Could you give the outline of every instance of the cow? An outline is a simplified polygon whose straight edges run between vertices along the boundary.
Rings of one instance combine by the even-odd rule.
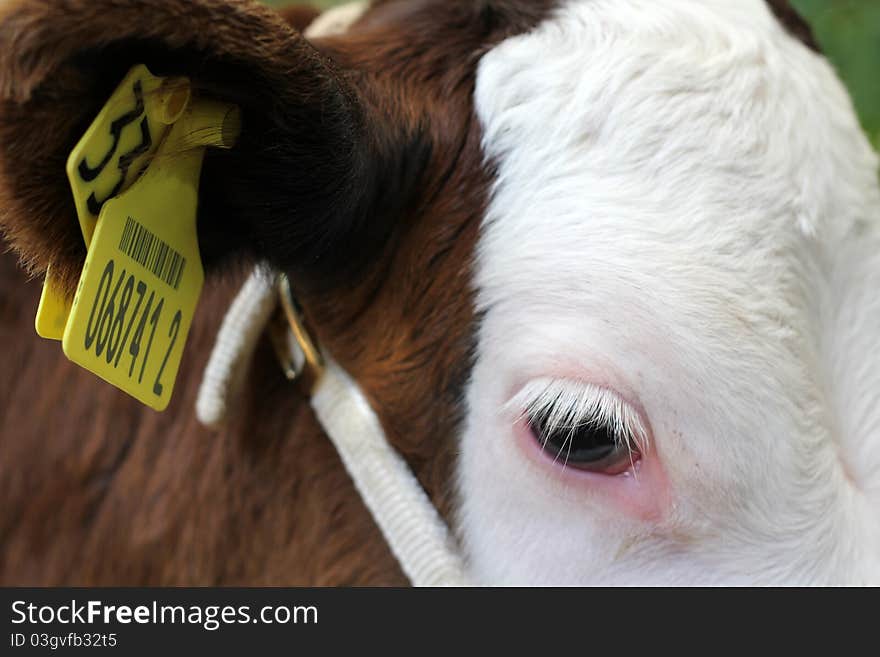
[[[266,337],[259,340],[220,426],[200,425],[194,409],[217,331],[236,292],[255,265],[286,274],[317,344],[357,385],[395,448],[452,531],[473,584],[532,585],[815,585],[880,583],[880,199],[877,162],[843,86],[802,21],[784,0],[378,0],[319,17],[304,6],[277,11],[246,0],[8,0],[0,4],[0,225],[12,253],[1,259],[0,326],[5,374],[0,382],[0,581],[7,585],[401,585],[407,580],[309,404],[309,390],[289,384]],[[170,408],[158,414],[66,360],[56,344],[33,335],[33,312],[47,267],[67,296],[75,293],[86,252],[64,170],[65,158],[128,70],[143,63],[158,76],[186,76],[196,95],[239,107],[242,127],[234,148],[207,152],[199,191],[198,240],[208,276]]]

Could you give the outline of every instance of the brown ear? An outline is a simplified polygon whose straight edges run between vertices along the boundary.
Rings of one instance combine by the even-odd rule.
[[[157,75],[186,75],[192,80],[196,93],[238,105],[242,111],[242,136],[233,151],[209,152],[202,179],[198,234],[207,265],[243,251],[306,277],[321,278],[344,263],[353,267],[372,244],[381,244],[389,231],[387,209],[380,200],[381,176],[393,175],[396,146],[376,137],[375,118],[368,116],[359,95],[326,57],[322,56],[276,12],[248,0],[12,0],[0,9],[0,227],[32,272],[44,270],[50,261],[72,290],[85,253],[64,171],[66,156],[130,67],[143,62]]]

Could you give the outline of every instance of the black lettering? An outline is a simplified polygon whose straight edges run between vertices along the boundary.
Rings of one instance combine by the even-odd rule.
[[[107,296],[112,280],[114,269],[114,262],[111,258],[105,267],[90,315],[85,334],[85,350],[90,349],[98,333],[98,326],[94,324],[96,310],[98,306],[98,299],[101,295],[103,289],[104,295],[101,304],[101,309],[98,313],[99,318],[103,315],[104,309],[107,302]]]
[[[144,373],[147,361],[148,361],[155,333],[164,303],[164,299],[162,299],[157,306],[150,320],[152,327],[150,337],[148,341],[147,348],[143,359],[138,381],[139,384],[142,383]]]
[[[157,396],[161,396],[164,388],[160,381],[162,375],[166,366],[169,357],[178,337],[182,316],[182,312],[178,310],[173,319],[169,331],[169,337],[171,340],[153,386],[153,391]]]

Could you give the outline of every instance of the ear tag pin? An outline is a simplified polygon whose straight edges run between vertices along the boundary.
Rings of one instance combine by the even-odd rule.
[[[190,87],[186,79],[164,79],[152,75],[146,66],[138,65],[131,70],[115,91],[68,158],[66,169],[85,243],[89,248],[102,205],[108,200],[124,192],[137,180],[150,160],[155,154],[172,124],[181,116],[189,101]],[[43,338],[62,340],[73,301],[65,297],[50,267],[47,272],[35,323],[37,333]]]

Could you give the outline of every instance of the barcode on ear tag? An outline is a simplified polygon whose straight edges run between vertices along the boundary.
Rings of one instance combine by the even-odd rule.
[[[127,217],[118,249],[137,262],[151,271],[155,278],[164,282],[176,290],[179,288],[186,264],[186,258],[131,217]]]
[[[106,202],[101,212],[88,254],[63,340],[64,351],[68,358],[156,410],[164,410],[169,403],[204,279],[196,231],[197,195],[203,148],[165,156],[159,155],[141,179],[125,193]]]

